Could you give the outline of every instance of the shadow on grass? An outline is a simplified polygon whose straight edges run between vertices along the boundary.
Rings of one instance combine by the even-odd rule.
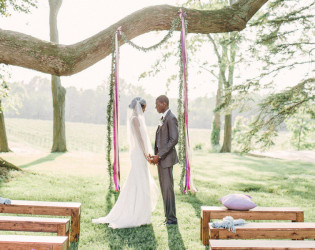
[[[196,217],[199,218],[200,216],[201,206],[205,205],[205,202],[201,201],[197,196],[196,194],[189,194],[191,193],[184,195],[178,195],[177,198],[180,202],[184,202],[188,203],[194,208]]]
[[[168,239],[168,243],[169,249],[186,249],[185,245],[178,227],[178,225],[169,225],[171,226],[167,226]]]
[[[153,250],[158,249],[157,245],[157,241],[154,232],[153,227],[150,223],[150,225],[145,225],[138,227],[132,228],[118,229],[114,229],[107,227],[105,230],[106,238],[110,239],[109,244],[109,249],[120,249],[122,250],[127,248],[136,249],[144,249],[142,250],[151,249]]]
[[[40,164],[44,162],[53,161],[58,157],[64,154],[64,152],[60,153],[51,153],[46,156],[31,162],[26,164],[24,164],[18,167],[22,168],[26,168],[34,165]]]
[[[153,249],[151,250],[157,249],[157,242],[152,225],[145,225],[138,227],[133,228],[115,229],[109,228],[107,224],[102,226],[106,227],[105,228],[105,234],[107,239],[110,239],[109,243],[109,249],[126,249],[126,247],[130,248],[139,249]],[[109,190],[108,192],[107,190],[105,211],[107,215],[114,205],[118,198],[120,192],[116,192]]]

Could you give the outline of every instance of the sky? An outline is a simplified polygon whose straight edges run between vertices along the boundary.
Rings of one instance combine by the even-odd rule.
[[[97,0],[64,0],[60,9],[58,16],[59,43],[69,45],[85,39],[107,28],[127,15],[145,7],[152,5],[152,1],[142,0],[133,1],[123,0],[109,1]],[[164,65],[166,69],[156,76],[139,80],[139,76],[142,72],[150,70],[151,66],[161,55],[161,51],[157,51],[145,53],[137,50],[127,45],[122,45],[120,52],[120,77],[129,83],[139,86],[143,86],[147,93],[157,96],[166,92],[171,97],[177,97],[178,93],[177,81],[173,83],[168,90],[165,83],[169,75],[177,73],[179,69],[175,61],[171,61]],[[38,9],[32,9],[31,14],[12,13],[12,16],[5,18],[0,18],[0,28],[19,32],[33,36],[44,40],[49,41],[49,6],[48,1],[38,1]],[[72,76],[60,77],[63,87],[74,86],[81,89],[95,88],[108,79],[110,72],[110,55],[89,68]],[[197,73],[198,69],[194,68],[191,72],[195,71],[188,80],[193,82],[189,85],[190,97],[193,98],[200,96],[213,96],[217,88],[215,82],[209,80],[210,74],[206,72]],[[10,66],[11,77],[11,81],[22,81],[27,83],[35,76],[41,76],[49,79],[50,75],[42,73],[32,70],[14,66]],[[133,39],[133,42],[143,46],[150,46],[160,40],[165,34],[165,32],[151,32]],[[153,5],[167,4],[175,5],[177,3],[173,0],[156,0]],[[174,38],[179,37],[179,33],[175,31]],[[213,56],[213,60],[216,60],[214,56],[209,53],[209,57]]]
[[[66,45],[76,43],[98,33],[128,15],[140,9],[152,5],[152,2],[147,0],[138,0],[134,1],[124,0],[107,1],[101,0],[63,0],[58,16],[59,43]],[[150,70],[152,64],[160,57],[162,52],[158,50],[146,53],[137,50],[126,44],[121,47],[120,54],[120,76],[128,83],[143,87],[147,93],[156,96],[167,93],[168,97],[178,97],[178,82],[173,82],[167,89],[166,84],[167,77],[180,71],[174,59],[164,64],[164,69],[157,76],[139,80],[139,75],[143,72]],[[32,14],[23,14],[13,12],[11,17],[0,17],[0,28],[21,32],[44,40],[49,41],[49,7],[48,0],[38,0],[38,9],[32,9]],[[74,86],[80,89],[84,89],[95,88],[99,85],[108,80],[110,72],[110,55],[89,68],[72,76],[60,77],[63,87]],[[189,98],[193,99],[200,96],[212,96],[216,93],[217,84],[215,79],[210,73],[200,69],[200,65],[193,63],[188,65],[189,76],[188,80]],[[22,81],[27,84],[34,76],[41,76],[50,79],[50,75],[42,73],[32,70],[14,66],[10,66],[11,77],[11,81]],[[149,46],[156,43],[165,35],[165,32],[151,32],[133,39],[134,43],[144,46]],[[199,53],[197,57],[201,62],[206,60],[214,64],[217,62],[212,49],[209,45],[204,45]],[[281,84],[284,83],[294,82],[293,79],[298,77],[297,71],[291,73],[287,72],[279,76]],[[155,0],[154,5],[166,4],[175,5],[177,1],[173,0]],[[254,71],[246,68],[246,76]],[[175,32],[173,39],[179,38],[179,33]],[[241,68],[241,76],[244,75]]]

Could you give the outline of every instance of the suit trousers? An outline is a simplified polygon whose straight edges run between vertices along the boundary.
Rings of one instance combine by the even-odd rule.
[[[165,218],[166,216],[167,221],[172,222],[177,222],[176,214],[175,199],[174,189],[173,172],[173,166],[164,168],[160,166],[158,166],[158,171],[159,179],[162,195],[164,206]]]

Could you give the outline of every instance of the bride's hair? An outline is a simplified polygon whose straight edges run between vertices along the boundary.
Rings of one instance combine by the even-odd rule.
[[[131,109],[133,109],[137,106],[136,105],[138,101],[143,109],[144,106],[146,106],[146,100],[140,97],[135,97],[137,98],[134,98],[131,102],[128,107]]]

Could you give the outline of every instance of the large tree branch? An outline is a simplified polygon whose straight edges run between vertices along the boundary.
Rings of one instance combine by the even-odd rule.
[[[109,55],[111,51],[111,43],[112,37],[117,28],[121,26],[123,31],[128,38],[131,39],[151,31],[169,30],[172,22],[177,15],[179,7],[164,5],[160,5],[142,9],[124,18],[115,24],[95,35],[78,43],[71,45],[64,45],[56,44],[41,40],[21,33],[0,29],[0,63],[15,65],[59,76],[75,74],[87,68]],[[188,27],[188,33],[204,33],[202,34],[239,31],[245,28],[247,23],[251,18],[268,0],[240,0],[231,6],[218,10],[211,10],[207,11],[203,10],[183,9],[187,13]]]

